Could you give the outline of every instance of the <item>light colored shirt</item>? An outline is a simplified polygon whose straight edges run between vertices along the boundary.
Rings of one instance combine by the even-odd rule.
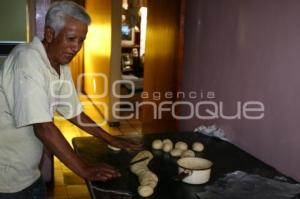
[[[51,66],[44,47],[38,38],[34,38],[32,42],[28,44],[21,44],[10,53],[0,70],[0,192],[9,193],[20,191],[29,186],[40,177],[39,165],[43,148],[41,141],[35,135],[33,129],[33,124],[53,121],[55,111],[59,112],[62,116],[68,119],[76,116],[82,112],[82,108],[74,86],[68,65],[60,65],[60,76]]]

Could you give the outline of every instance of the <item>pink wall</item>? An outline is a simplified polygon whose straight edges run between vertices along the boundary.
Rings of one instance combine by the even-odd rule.
[[[207,121],[200,120],[195,117],[191,120],[180,120],[180,127],[182,131],[191,130],[202,124],[210,124],[214,123],[223,128],[232,141],[240,147],[284,173],[300,181],[300,142],[300,29],[300,0],[187,0],[187,11],[185,37],[185,54],[182,90],[186,92],[191,91],[197,91],[198,99],[190,101],[195,103],[206,98],[199,96],[201,92],[205,94],[209,91],[213,91],[217,97],[213,101],[223,101],[226,114],[237,112],[235,106],[237,101],[261,101],[265,107],[265,117],[260,120],[249,120],[245,119],[227,120],[220,119]],[[184,109],[181,114],[188,113]]]

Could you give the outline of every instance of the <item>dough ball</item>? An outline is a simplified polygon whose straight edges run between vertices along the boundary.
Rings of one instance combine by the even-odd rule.
[[[152,195],[153,193],[153,188],[151,186],[147,186],[147,185],[145,186],[139,186],[138,189],[138,194],[142,197],[147,197]]]
[[[163,151],[166,152],[170,152],[173,148],[173,142],[169,139],[165,139],[162,141],[163,145]]]
[[[163,144],[170,143],[174,144],[173,143],[170,139],[165,139],[161,142],[163,142]]]
[[[153,187],[152,188],[154,189],[156,186],[158,181],[150,180],[149,180],[146,182],[147,186]]]
[[[178,148],[175,148],[170,152],[171,156],[176,157],[180,157],[183,151],[182,150]]]
[[[163,146],[163,151],[168,153],[169,152],[173,149],[173,143],[171,142],[166,142]]]
[[[140,185],[145,186],[145,185],[150,186],[153,188],[155,187],[158,181],[158,177],[151,171],[149,170],[147,171],[141,175],[138,176],[139,178]]]
[[[199,142],[194,142],[196,143],[193,143],[192,147],[193,151],[200,152],[204,150],[204,145],[203,144]]]
[[[158,140],[154,140],[152,143],[152,148],[155,149],[159,150],[163,148],[163,142],[162,141],[157,139]]]
[[[180,149],[183,151],[187,150],[188,149],[188,145],[184,142],[180,141],[175,144],[175,148]]]
[[[121,149],[122,148],[118,148],[108,144],[108,148],[114,151],[120,151]]]
[[[183,152],[181,156],[182,158],[185,157],[195,157],[195,152],[191,150],[187,150]]]
[[[149,170],[149,171],[144,174],[147,179],[147,180],[151,181],[155,181],[158,182],[158,178],[156,174]]]

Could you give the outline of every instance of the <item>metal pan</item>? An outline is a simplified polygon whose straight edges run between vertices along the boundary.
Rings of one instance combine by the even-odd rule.
[[[184,182],[190,184],[203,184],[209,181],[210,178],[211,168],[213,164],[212,162],[206,159],[201,158],[197,157],[185,157],[187,158],[182,158],[177,161],[178,169],[178,174],[177,179],[180,179]]]

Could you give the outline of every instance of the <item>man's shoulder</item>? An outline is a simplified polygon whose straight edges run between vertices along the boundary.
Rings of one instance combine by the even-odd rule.
[[[19,44],[18,46],[14,48],[10,55],[15,56],[26,56],[24,57],[31,56],[42,56],[43,52],[42,53],[43,49],[42,44],[37,38],[34,38],[32,42],[28,43]]]
[[[31,72],[34,73],[39,72],[43,65],[44,65],[43,60],[43,58],[39,52],[36,48],[32,48],[32,46],[28,44],[23,44],[21,45],[16,47],[10,54],[6,59],[3,65],[3,75],[5,72],[6,76],[14,71],[23,70],[21,71],[26,70],[28,74],[29,73]]]
[[[12,55],[18,57],[27,59],[28,58],[33,59],[31,58],[40,57],[40,54],[38,49],[33,47],[32,45],[28,44],[24,44],[20,46],[19,46],[15,49],[14,50],[12,53]]]

